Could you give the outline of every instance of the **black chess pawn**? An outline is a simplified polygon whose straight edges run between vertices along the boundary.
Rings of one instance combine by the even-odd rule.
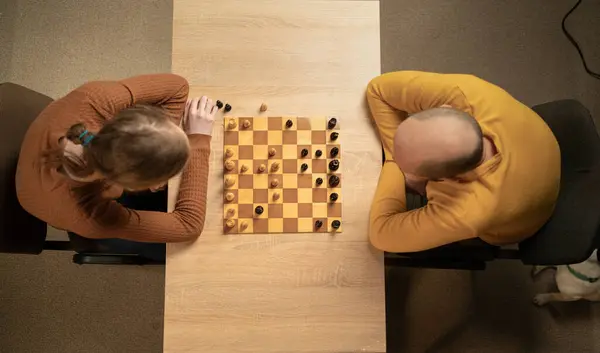
[[[286,121],[286,126],[287,128],[291,128],[293,125],[293,123],[291,119]]]
[[[340,181],[339,177],[336,175],[331,175],[329,178],[329,186],[331,187],[335,187],[339,185]]]
[[[339,137],[339,134],[336,132],[332,132],[330,135],[330,140],[334,141],[338,139],[337,138]]]
[[[335,118],[331,118],[328,122],[328,129],[332,129],[336,126],[337,122],[337,119]]]
[[[303,172],[307,170],[308,169],[308,165],[305,163],[304,162],[301,166],[301,171]]]
[[[319,177],[319,178],[316,179],[316,185],[319,186],[323,183],[323,179]]]
[[[336,193],[331,193],[330,197],[330,201],[333,202],[337,201],[338,199],[338,194]]]
[[[339,152],[339,148],[338,147],[334,147],[330,150],[330,154],[331,158],[336,158],[334,157],[338,156]]]
[[[335,160],[330,161],[329,165],[329,169],[332,171],[337,171],[339,168],[339,162],[336,158]]]
[[[315,220],[315,228],[318,229],[322,227],[323,223],[321,220],[317,220],[316,222]]]
[[[255,213],[258,215],[262,214],[264,211],[263,207],[261,206],[257,206],[255,209]]]
[[[301,155],[302,157],[306,157],[308,154],[309,153],[307,149],[305,148],[301,150]]]
[[[232,110],[232,106],[231,105],[227,103],[226,105],[225,103],[224,112],[226,112],[226,113]]]
[[[322,151],[320,150],[316,150],[315,155],[317,158],[321,157],[322,155]]]
[[[217,100],[216,103],[216,105],[218,109],[222,109],[224,105],[223,104],[220,100]]]
[[[338,220],[334,220],[331,224],[332,228],[335,229],[339,229],[341,225],[341,222]]]

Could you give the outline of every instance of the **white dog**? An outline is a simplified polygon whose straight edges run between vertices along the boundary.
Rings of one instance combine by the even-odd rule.
[[[551,266],[534,266],[532,273],[534,277],[547,268],[556,268],[555,279],[560,293],[545,293],[536,295],[533,300],[535,305],[542,306],[550,302],[562,301],[563,302],[583,299],[591,301],[600,301],[600,264],[597,255],[597,251],[594,251],[590,258],[581,263],[569,265]]]

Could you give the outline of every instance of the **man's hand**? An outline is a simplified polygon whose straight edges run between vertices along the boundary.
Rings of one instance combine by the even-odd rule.
[[[405,183],[407,187],[421,195],[424,196],[426,195],[426,186],[428,182],[428,179],[421,177],[420,177],[405,173],[404,175],[405,177]]]
[[[212,135],[213,125],[215,119],[215,115],[218,109],[211,99],[205,96],[189,99],[186,104],[184,114],[184,130],[189,135],[195,134]]]

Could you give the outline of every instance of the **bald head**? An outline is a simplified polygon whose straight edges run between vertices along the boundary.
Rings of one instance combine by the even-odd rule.
[[[481,129],[476,120],[467,113],[451,108],[434,108],[417,113],[406,119],[397,129],[394,141],[394,157],[401,169],[406,173],[431,179],[449,178],[473,169],[479,164],[483,156],[483,137]]]

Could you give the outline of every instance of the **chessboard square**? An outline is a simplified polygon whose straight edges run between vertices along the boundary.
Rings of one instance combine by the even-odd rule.
[[[268,118],[266,117],[257,117],[253,118],[253,130],[256,131],[264,131],[268,130]]]
[[[223,120],[225,129],[227,131],[238,131],[239,129],[239,122],[237,118],[228,116],[225,116]],[[232,128],[230,128],[230,124],[232,124],[235,126]]]
[[[297,147],[294,143],[294,145],[283,145],[282,148],[283,153],[282,154],[283,159],[297,159],[298,157]]]
[[[313,128],[315,131],[319,130],[323,130],[323,131],[327,129],[327,117],[323,116],[315,116],[317,117],[312,117],[311,120]]]
[[[252,233],[254,232],[253,225],[253,220],[251,215],[250,217],[238,219],[239,229],[239,233]],[[242,226],[245,225],[245,228]]]
[[[332,130],[339,130],[340,128],[340,121],[339,117],[335,116],[328,116],[327,118],[327,122],[326,126],[329,130],[328,124],[330,120],[334,118],[336,119],[336,123]]]
[[[282,117],[271,117],[269,118],[268,119],[268,130],[275,130],[272,132],[275,132],[283,130],[284,126],[284,124],[282,124]],[[281,135],[280,131],[278,134]]]
[[[314,188],[316,189],[312,189],[313,198],[313,202],[318,203],[327,203],[328,201],[327,189],[325,188]]]
[[[281,177],[284,175],[280,174],[269,174],[268,177],[268,185],[269,189],[281,189],[282,187],[283,178]],[[273,184],[278,184],[274,186],[273,185]]]
[[[238,216],[238,205],[236,204],[224,204],[223,210],[223,214],[225,219],[236,219]]]
[[[281,130],[277,131],[273,131],[269,130],[268,133],[268,144],[271,145],[282,145],[283,143],[282,132]]]
[[[333,221],[337,220],[338,221],[341,223],[341,218],[337,217],[333,218],[328,218],[326,223],[328,232],[336,232],[338,233],[342,231],[342,227],[340,223],[340,227],[338,229],[334,229],[332,226]]]
[[[268,145],[268,132],[266,131],[253,131],[253,141],[254,145]]]
[[[329,188],[329,194],[333,193],[337,193],[338,194],[338,198],[337,202],[341,202],[342,200],[341,188],[339,187],[335,187],[337,188]]]
[[[269,189],[268,192],[268,202],[271,204],[279,204],[283,203],[282,195],[282,191],[279,189]],[[273,195],[276,193],[279,193],[279,198],[276,200],[273,199]]]
[[[236,145],[224,145],[223,153],[223,157],[227,159],[237,159],[239,155],[239,147]],[[227,150],[231,150],[233,153],[234,154],[230,157],[228,157],[226,156],[226,152]]]
[[[328,131],[326,135],[327,144],[330,145],[335,145],[339,147],[341,138],[341,135],[336,131]],[[331,136],[333,133],[333,132],[337,133],[336,139],[334,141],[331,137]]]
[[[298,174],[294,173],[295,174],[283,174],[283,182],[282,184],[283,188],[290,189],[297,189],[298,187]]]
[[[297,131],[283,131],[282,134],[282,142],[285,146],[287,144],[290,145],[296,145],[297,143]]]
[[[253,214],[255,219],[260,218],[265,218],[263,219],[269,218],[268,205],[269,204],[263,203],[254,203],[253,206]],[[263,213],[259,215],[255,211],[258,206],[262,207],[263,209]]]
[[[315,130],[311,132],[311,143],[316,144],[325,144],[327,140],[327,135],[326,131],[317,131]]]
[[[233,227],[228,227],[227,224],[227,219],[223,219],[223,228],[224,234],[234,234],[238,233],[238,221],[233,220],[235,222]]]
[[[224,204],[235,203],[237,204],[238,202],[238,194],[239,190],[228,190],[223,193],[223,200]],[[234,196],[233,197],[232,201],[227,201],[226,197],[228,193],[230,193]]]
[[[312,172],[312,159],[301,159],[297,160],[297,172],[299,173],[303,173],[308,174]],[[306,164],[308,168],[304,171],[301,170],[303,164]]]
[[[339,201],[339,200],[334,203],[332,203],[328,204],[327,211],[328,211],[327,214],[328,217],[338,217],[338,218],[342,216],[342,204],[340,204]]]
[[[283,231],[283,219],[281,218],[272,218],[268,219],[268,232],[271,233],[282,233]]]
[[[238,145],[239,141],[239,135],[237,131],[225,131],[224,134],[223,140],[225,145]]]
[[[253,118],[251,117],[241,117],[237,120],[239,120],[239,130],[244,131],[248,131],[253,130]],[[249,127],[244,127],[245,120],[246,121],[248,121],[249,125]]]
[[[326,157],[326,145],[324,144],[314,144],[314,143],[311,145],[312,149],[312,158],[315,159],[325,159]],[[315,156],[317,151],[321,151],[321,156],[319,157]]]
[[[238,219],[247,218],[252,218],[254,214],[254,209],[253,204],[242,204],[238,205]]]
[[[329,159],[340,159],[342,154],[341,147],[340,145],[336,145],[328,144],[326,150],[326,157]],[[336,147],[338,148],[338,154],[334,157],[331,156],[331,150]]]
[[[312,212],[313,217],[327,217],[328,211],[328,204],[326,203],[313,203],[312,206]]]
[[[302,145],[298,145],[297,147],[296,158],[301,159],[313,159],[311,158],[312,154],[312,146],[309,144],[306,144]],[[302,152],[303,150],[307,150],[307,154],[306,157],[304,157],[302,156]]]
[[[253,203],[267,203],[268,201],[268,191],[265,189],[254,189],[253,192]]]
[[[298,201],[298,189],[283,189],[283,202],[286,203],[297,203]]]
[[[339,183],[336,187],[335,185],[336,188],[341,188],[342,184],[342,175],[338,173],[333,173],[328,176],[327,184],[329,188],[329,179],[332,175],[336,175],[339,179]]]
[[[236,191],[238,191],[238,195],[237,202],[240,204],[252,204],[253,202],[253,189],[240,189]]]
[[[312,170],[313,174],[315,173],[319,173],[324,174],[322,173],[327,173],[327,168],[328,168],[326,159],[313,159],[312,162]]]
[[[268,219],[266,218],[255,218],[253,221],[253,233],[256,234],[260,234],[267,233],[269,232],[268,223]]]
[[[251,159],[240,159],[238,162],[238,166],[237,170],[238,170],[240,174],[247,175],[249,175],[253,173],[253,169],[252,171],[253,165],[253,160]],[[244,166],[248,169],[246,171],[242,172],[241,170],[242,166]],[[241,146],[244,147],[250,147],[252,148],[254,146]]]
[[[297,130],[311,130],[311,122],[310,118],[304,117],[298,117],[297,120]]]
[[[313,183],[313,179],[311,174],[301,174],[297,176],[298,178],[298,188],[312,188],[314,184]]]
[[[311,144],[312,136],[311,138],[312,135],[310,130],[304,130],[302,131],[297,131],[297,143],[300,144]]]
[[[316,173],[318,174],[313,173],[312,176],[313,181],[312,182],[314,186],[312,187],[317,188],[327,188],[327,174],[325,173]],[[317,182],[316,182],[318,178],[320,178],[322,179],[322,183],[319,185],[317,185]],[[315,167],[313,164],[313,171]]]
[[[268,160],[268,165],[267,165],[269,174],[270,173],[282,173],[283,167],[283,161],[280,159],[271,159],[273,160]],[[277,167],[275,170],[273,165],[274,164],[277,163]]]
[[[318,218],[313,218],[313,220],[314,232],[323,233],[327,232],[327,218],[323,217],[316,217]],[[316,226],[316,222],[319,221],[322,223],[321,227],[317,228]]]
[[[268,189],[268,174],[264,173],[260,173],[262,174],[255,174],[253,175],[253,179],[254,189]]]
[[[326,161],[326,167],[328,171],[332,173],[336,173],[341,172],[342,168],[342,164],[340,159],[336,158],[328,158]],[[331,170],[329,166],[332,161],[337,161],[338,167],[335,171]]]
[[[252,170],[254,174],[259,174],[263,173],[265,174],[268,172],[267,167],[268,161],[265,157],[265,159],[257,159],[253,160],[253,163]],[[262,165],[264,165],[265,169],[263,172],[259,172],[259,167]],[[257,147],[259,146],[255,146],[253,147]]]
[[[228,174],[224,179],[224,187],[227,191],[228,190],[238,189],[239,183],[239,181],[237,175]],[[231,179],[235,181],[234,182],[233,185],[228,186],[227,184],[226,186],[226,181],[227,179]]]
[[[282,204],[283,208],[283,218],[294,218],[294,219],[298,217],[298,204],[296,203],[284,203]]]
[[[253,146],[254,154],[253,158],[256,159],[264,159],[264,160],[268,159],[269,155],[268,154],[268,146],[266,145],[255,145]]]
[[[268,210],[269,218],[273,219],[276,218],[283,218],[284,213],[283,210],[283,204],[269,204],[268,206]]]
[[[252,189],[254,186],[253,180],[253,176],[249,174],[241,174],[243,175],[239,175],[239,179],[238,181],[239,185],[239,189]]]
[[[313,217],[313,209],[312,204],[308,203],[299,203],[298,206],[298,216],[301,217]]]
[[[274,156],[271,156],[267,154],[269,159],[281,159],[282,157],[282,146],[280,145],[269,144],[267,147],[268,152],[270,152],[272,148],[273,150],[274,148],[275,152],[276,152]]]
[[[283,162],[283,173],[286,174],[296,174],[298,170],[298,161],[295,159],[284,159]]]
[[[254,159],[253,158],[253,146],[249,145],[251,146],[239,146],[239,159],[250,160]]]
[[[313,189],[298,189],[298,202],[301,203],[312,203],[313,201]]]
[[[283,232],[286,233],[294,233],[298,232],[298,219],[296,218],[284,218],[283,221]]]
[[[224,173],[227,174],[237,174],[239,169],[238,168],[238,162],[237,160],[229,159],[224,163],[233,162],[233,167],[231,170],[227,170],[224,165]]]
[[[246,145],[246,146],[255,144],[254,143],[253,136],[253,131],[240,131],[239,134],[239,145]]]
[[[314,228],[314,225],[312,221],[312,217],[310,218],[299,218],[298,221],[298,232],[312,232]]]
[[[298,130],[297,129],[297,118],[295,117],[283,117],[282,119],[282,123],[281,125],[283,130],[292,131]],[[288,128],[286,125],[287,125],[288,120],[291,120],[292,122],[292,126]]]

